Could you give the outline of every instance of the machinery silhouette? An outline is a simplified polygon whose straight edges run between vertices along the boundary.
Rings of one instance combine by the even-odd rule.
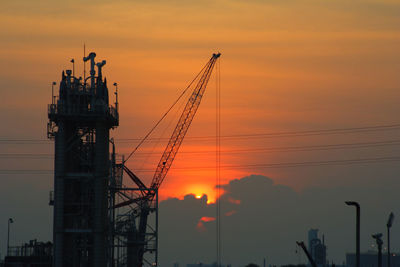
[[[109,105],[107,79],[103,78],[102,69],[107,61],[95,62],[96,54],[92,52],[83,58],[84,63],[90,62],[90,76],[86,78],[86,69],[83,79],[75,77],[75,71],[67,70],[62,75],[58,97],[53,95],[55,82],[52,83],[52,100],[48,107],[48,119],[47,130],[48,138],[55,140],[54,182],[54,192],[50,192],[50,205],[54,206],[54,221],[53,234],[54,248],[53,267],[74,266],[132,266],[139,267],[145,265],[158,266],[158,191],[172,164],[199,106],[214,66],[220,54],[214,54],[196,78],[197,82],[192,93],[161,157],[150,185],[146,186],[125,164],[131,155],[117,162],[114,140],[109,138],[109,131],[119,125],[118,101],[117,83],[114,83],[116,97],[114,106]],[[136,186],[128,188],[123,181],[124,172]],[[155,213],[154,220],[149,222],[150,213]],[[147,253],[151,259],[144,258]],[[110,154],[110,143],[112,150]]]
[[[117,209],[129,206],[133,206],[132,210],[127,213],[125,217],[122,217],[116,224],[123,225],[128,234],[122,233],[120,236],[126,244],[126,262],[127,266],[141,266],[145,263],[152,265],[157,265],[158,213],[158,191],[170,168],[195,115],[197,111],[209,80],[214,66],[221,53],[213,55],[199,75],[199,79],[182,113],[156,168],[151,184],[148,188],[125,164],[126,159],[120,164],[116,164],[117,172],[123,174],[122,169],[138,188],[131,189],[140,193],[133,197],[119,191],[120,196],[125,200],[115,204],[113,208]],[[153,227],[149,226],[148,217],[151,212],[157,213]],[[143,255],[147,252],[153,252],[153,260],[146,260]]]

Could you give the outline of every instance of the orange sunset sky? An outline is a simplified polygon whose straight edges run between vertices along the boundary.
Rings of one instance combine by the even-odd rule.
[[[98,61],[105,59],[107,63],[103,70],[109,84],[110,102],[114,101],[112,82],[119,83],[120,126],[111,133],[117,141],[117,150],[120,155],[129,153],[137,144],[136,138],[144,136],[211,56],[215,52],[221,52],[222,130],[222,139],[222,166],[222,176],[222,183],[251,174],[262,174],[271,178],[277,183],[289,185],[299,191],[310,186],[328,187],[356,183],[363,177],[365,183],[375,183],[374,175],[384,169],[395,167],[395,163],[373,164],[369,169],[359,165],[282,168],[267,168],[265,164],[393,156],[396,151],[383,147],[352,151],[273,151],[277,148],[393,140],[398,132],[392,131],[297,137],[277,137],[253,136],[257,134],[385,125],[398,123],[400,89],[400,2],[393,0],[340,0],[332,1],[310,0],[264,1],[254,0],[182,1],[178,0],[162,1],[40,1],[19,0],[0,2],[0,59],[1,139],[46,140],[46,108],[51,98],[51,82],[60,80],[62,70],[71,68],[70,59],[75,58],[78,76],[83,74],[83,43],[88,51],[96,52]],[[215,78],[213,74],[202,103],[172,168],[160,192],[161,198],[180,197],[190,193],[197,195],[207,194],[214,201],[215,169]],[[148,142],[127,164],[148,183],[165,142],[154,148],[152,142]],[[2,159],[2,170],[24,169],[53,170],[51,155],[49,159]],[[2,153],[29,153],[52,154],[52,142],[43,141],[41,146],[34,142],[22,145],[2,144]],[[14,183],[17,175],[19,180],[39,188],[52,189],[52,178],[50,174],[28,177],[20,173],[12,178],[7,176],[9,183]],[[171,127],[162,135],[165,125],[153,136],[166,138],[170,136]],[[155,151],[146,161],[145,152]]]

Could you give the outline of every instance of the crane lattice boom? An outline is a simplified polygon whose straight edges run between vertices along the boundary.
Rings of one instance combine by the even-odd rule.
[[[197,111],[199,106],[206,87],[211,75],[214,66],[216,61],[219,57],[220,53],[214,54],[207,64],[190,98],[189,99],[181,116],[159,162],[152,181],[150,188],[154,189],[158,189],[166,176],[169,170],[182,142]]]
[[[129,195],[120,193],[124,200],[114,205],[114,209],[125,207],[131,204],[135,206],[134,211],[130,213],[132,217],[128,217],[128,229],[130,232],[126,235],[127,249],[127,258],[128,266],[143,267],[144,255],[147,252],[156,252],[155,263],[157,266],[157,257],[158,223],[156,218],[155,229],[148,226],[148,217],[150,213],[155,211],[158,215],[158,189],[165,178],[189,128],[197,111],[214,67],[217,60],[220,56],[220,53],[213,55],[199,74],[195,79],[198,81],[190,97],[167,145],[159,162],[153,177],[150,187],[146,187],[142,181],[130,170],[122,163],[119,167],[126,172],[133,182],[137,185],[140,192],[140,196],[130,197]],[[155,248],[151,248],[148,242],[156,242]]]

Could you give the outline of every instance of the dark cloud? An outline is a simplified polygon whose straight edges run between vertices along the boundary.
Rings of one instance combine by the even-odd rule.
[[[384,233],[385,221],[390,211],[400,213],[399,209],[394,206],[399,199],[394,190],[387,187],[347,187],[326,189],[316,188],[310,188],[300,193],[296,192],[290,187],[276,184],[268,177],[257,175],[252,175],[244,178],[232,180],[229,184],[222,186],[226,193],[221,197],[222,217],[223,261],[235,266],[244,265],[250,262],[261,264],[264,256],[269,264],[298,263],[298,256],[295,252],[295,241],[302,240],[306,241],[307,231],[311,228],[318,228],[325,236],[328,248],[328,258],[340,263],[344,260],[345,252],[354,250],[354,210],[344,204],[345,200],[358,200],[362,206],[362,250],[367,250],[372,242],[369,234],[380,231]],[[207,217],[215,217],[215,204],[207,205],[207,198],[197,199],[192,195],[188,195],[183,200],[171,199],[160,203],[160,258],[162,266],[169,265],[178,262],[182,265],[196,262],[213,262],[215,258],[215,220],[200,218]],[[394,251],[400,244],[399,239],[393,241]],[[305,257],[301,255],[304,261]]]

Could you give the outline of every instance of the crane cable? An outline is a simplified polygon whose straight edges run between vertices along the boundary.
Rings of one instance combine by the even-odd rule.
[[[221,249],[222,245],[221,240],[221,215],[220,217],[221,211],[220,196],[221,176],[221,97],[220,74],[220,58],[216,63],[216,239],[217,267],[221,267]]]
[[[163,120],[173,108],[185,94],[194,82],[200,75],[206,67],[208,65],[205,65],[201,70],[189,84],[184,90],[181,94],[171,106],[163,115],[151,129],[141,140],[139,143],[128,156],[123,162],[125,164],[129,159],[138,149],[146,140],[153,132],[157,127]]]
[[[159,157],[159,154],[163,152],[161,151],[156,151],[156,148],[163,140],[162,136],[164,136],[166,132],[170,127],[175,119],[180,116],[179,115],[180,111],[182,110],[184,105],[187,101],[181,101],[180,107],[176,108],[175,114],[172,115],[171,118],[167,124],[164,128],[161,133],[161,137],[156,139],[152,138],[147,139],[150,140],[155,140],[154,144],[152,147],[151,152],[148,152],[146,157],[145,158],[142,162],[141,166],[136,169],[136,172],[139,173],[143,170],[145,165],[149,162],[150,157],[155,156]],[[138,152],[138,154],[136,154],[136,158],[141,156],[137,155],[142,152]],[[190,97],[189,93],[186,98]],[[146,154],[145,151],[144,154]]]

